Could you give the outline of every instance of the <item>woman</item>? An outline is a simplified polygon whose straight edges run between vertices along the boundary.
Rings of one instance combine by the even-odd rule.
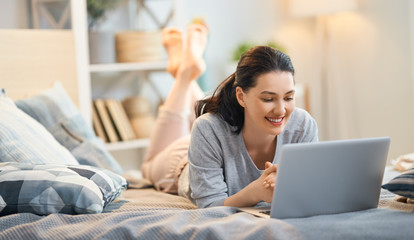
[[[192,126],[191,139],[177,134],[165,141],[159,152],[154,151],[152,146],[157,141],[151,141],[149,155],[144,162],[143,169],[144,176],[149,177],[158,189],[168,192],[178,191],[181,195],[186,195],[186,186],[189,178],[191,197],[198,207],[221,206],[253,206],[261,202],[271,202],[277,169],[276,157],[281,144],[318,141],[316,121],[305,111],[295,107],[294,69],[289,57],[283,53],[270,47],[258,46],[248,51],[242,56],[234,73],[219,86],[211,97],[198,101],[196,108],[197,118]],[[197,25],[196,31],[188,29],[186,47],[182,52],[176,72],[176,80],[169,96],[161,109],[156,130],[152,136],[154,140],[163,138],[160,129],[170,137],[170,131],[185,133],[184,129],[188,128],[184,110],[197,100],[194,79],[200,75],[205,66],[201,56],[204,50],[206,29]],[[176,125],[167,128],[167,121]]]

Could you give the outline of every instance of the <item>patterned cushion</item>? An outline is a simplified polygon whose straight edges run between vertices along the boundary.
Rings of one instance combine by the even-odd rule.
[[[56,167],[49,169],[35,169],[35,168],[23,170],[0,170],[0,216],[16,213],[25,212],[34,213],[40,215],[47,215],[53,213],[80,214],[83,213],[98,213],[102,212],[104,205],[103,197],[101,192],[97,185],[92,181],[75,173],[69,169]]]
[[[414,199],[414,168],[411,168],[394,178],[386,184],[383,185],[382,188],[386,189],[398,195],[408,198]]]
[[[15,102],[18,107],[43,125],[55,138],[58,142],[68,149],[77,160],[81,164],[110,169],[116,173],[122,173],[122,168],[114,158],[110,155],[105,146],[103,141],[95,135],[92,127],[86,122],[81,114],[60,83],[56,82],[53,87],[37,95],[27,98],[19,100]]]
[[[79,165],[75,166],[68,166],[68,168],[74,171],[80,175],[93,181],[100,189],[103,195],[103,199],[105,204],[109,203],[116,199],[127,187],[127,182],[125,178],[111,171],[90,166],[84,165]]]
[[[48,164],[46,165],[38,165],[15,163],[0,163],[0,215],[10,214],[20,212],[29,212],[41,215],[46,215],[52,213],[65,213],[69,214],[92,213],[101,213],[106,204],[117,198],[127,186],[126,181],[124,178],[107,170],[81,165],[69,166]]]
[[[15,106],[12,100],[1,94],[0,99],[0,162],[13,162],[36,163],[52,163],[76,165],[78,162],[66,148],[59,144],[56,140],[43,126]]]

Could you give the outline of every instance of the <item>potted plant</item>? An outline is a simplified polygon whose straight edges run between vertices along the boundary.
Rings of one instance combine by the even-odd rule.
[[[240,43],[232,52],[230,64],[226,67],[226,73],[229,75],[235,72],[237,65],[238,62],[240,58],[246,51],[255,46],[260,45],[264,45],[272,47],[277,49],[283,52],[286,52],[285,47],[278,43],[274,41],[270,41],[265,44],[257,44],[253,42],[247,41]]]
[[[255,46],[258,45],[251,42],[242,42],[241,44],[237,46],[237,48],[233,51],[232,60],[234,62],[238,62],[242,54],[244,54],[246,51]],[[283,52],[286,52],[284,47],[281,45],[273,41],[269,41],[268,43],[264,44],[264,45],[272,47],[277,49]]]
[[[123,1],[119,0],[87,0],[88,25],[89,33],[89,43],[90,63],[94,64],[99,63],[111,63],[115,62],[114,37],[114,33],[107,31],[98,31],[99,23],[106,19],[106,13],[111,10],[115,9]]]

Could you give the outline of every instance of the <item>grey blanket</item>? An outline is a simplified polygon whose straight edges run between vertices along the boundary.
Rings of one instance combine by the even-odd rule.
[[[39,216],[28,213],[23,213],[0,217],[0,239],[163,239],[305,239],[414,239],[414,225],[413,205],[399,203],[394,200],[393,195],[383,190],[381,195],[380,208],[357,212],[332,215],[325,215],[306,218],[281,220],[258,218],[230,207],[216,207],[205,209],[198,209],[186,199],[178,196],[157,192],[152,189],[130,189],[123,194],[123,198],[108,205],[105,209],[104,213],[79,215],[52,214],[47,216]]]

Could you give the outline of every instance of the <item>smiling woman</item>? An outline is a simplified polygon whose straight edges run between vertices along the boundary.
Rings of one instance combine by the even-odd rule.
[[[295,107],[295,92],[294,69],[289,56],[274,48],[266,46],[253,47],[242,56],[235,72],[222,82],[210,97],[202,99],[195,79],[203,73],[205,66],[202,56],[206,42],[207,29],[203,25],[195,24],[187,28],[187,37],[184,41],[178,29],[164,29],[163,34],[163,41],[168,53],[170,64],[168,70],[175,78],[174,84],[163,105],[159,110],[158,116],[142,168],[143,176],[151,181],[158,190],[171,193],[177,193],[194,201],[198,207],[204,207],[225,205],[230,206],[252,206],[262,202],[271,202],[277,168],[277,160],[278,151],[283,144],[318,141],[318,131],[316,122],[305,110]],[[190,112],[195,109],[195,122]]]
[[[295,107],[295,94],[294,69],[290,59],[286,54],[273,48],[265,46],[258,46],[249,50],[241,57],[235,73],[222,82],[210,98],[199,101],[196,109],[198,118],[193,125],[192,134],[189,150],[189,174],[192,197],[199,207],[205,207],[222,205],[242,207],[255,205],[262,201],[270,203],[273,193],[274,181],[277,170],[276,158],[281,144],[318,141],[318,134],[316,122],[306,111]]]

